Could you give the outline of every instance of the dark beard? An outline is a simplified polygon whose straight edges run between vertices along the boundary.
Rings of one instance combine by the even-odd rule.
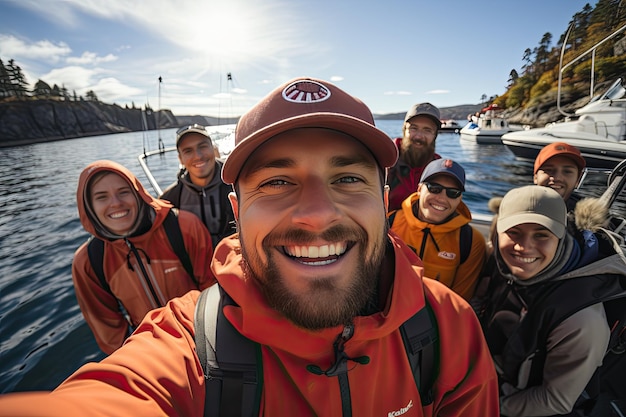
[[[259,284],[270,306],[298,326],[310,330],[318,330],[350,323],[371,301],[376,293],[382,261],[385,253],[385,233],[376,244],[372,254],[369,258],[361,249],[358,265],[353,281],[345,288],[339,288],[335,285],[333,277],[315,280],[311,283],[306,296],[295,295],[285,284],[284,279],[272,259],[272,251],[265,250],[268,261],[267,265],[263,265],[259,256],[246,250],[243,238],[240,234],[245,272],[251,275]],[[346,240],[356,242],[361,242],[366,246],[367,236],[364,230],[350,230],[340,225],[322,233],[321,238],[328,241]],[[312,241],[316,235],[300,230],[291,230],[279,235],[269,235],[264,239],[263,247],[276,247],[272,242],[297,242],[303,246]],[[255,271],[251,265],[257,265],[263,270]],[[252,264],[245,260],[252,259]]]
[[[408,138],[403,138],[401,148],[401,157],[404,162],[411,167],[419,167],[424,166],[432,160],[434,156],[435,152],[435,140],[428,146],[422,149],[418,149],[414,147]]]

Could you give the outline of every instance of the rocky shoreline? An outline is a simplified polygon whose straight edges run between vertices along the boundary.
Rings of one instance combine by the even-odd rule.
[[[175,116],[170,110],[146,111],[135,108],[124,108],[117,105],[91,101],[26,100],[0,103],[0,147],[9,147],[91,136],[138,131],[173,128],[193,123],[208,125],[234,123],[236,119],[219,119],[202,116]]]
[[[0,103],[0,147],[10,147],[90,136],[137,131],[173,128],[194,123],[209,125],[236,123],[237,119],[218,119],[208,116],[175,116],[170,110],[148,111],[135,108],[124,108],[118,105],[91,101],[26,100]],[[556,92],[547,92],[530,107],[519,109],[505,110],[504,116],[513,124],[537,127],[562,119],[564,115],[559,112],[556,106]],[[440,108],[442,119],[463,120],[483,107],[481,104]],[[571,114],[589,101],[589,97],[573,100],[565,95],[561,99],[562,110]],[[402,120],[405,113],[375,115],[375,118],[383,120]]]

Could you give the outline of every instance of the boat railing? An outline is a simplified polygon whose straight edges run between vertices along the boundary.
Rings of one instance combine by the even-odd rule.
[[[568,37],[573,27],[573,22],[569,27],[562,45],[559,66],[560,68],[558,76],[557,105],[558,111],[564,116],[573,116],[574,114],[568,113],[561,109],[560,102],[561,96],[562,76],[565,70],[591,53],[591,62],[590,71],[591,75],[590,90],[590,99],[593,99],[595,84],[595,60],[596,50],[606,42],[613,38],[625,30],[626,30],[626,25],[621,27],[600,41],[565,65],[562,64]]]
[[[161,188],[157,180],[156,180],[146,162],[147,158],[151,156],[163,154],[169,152],[177,151],[177,147],[169,147],[165,148],[162,148],[158,150],[149,151],[143,153],[138,156],[138,161],[140,166],[153,189],[157,195],[161,195],[163,190]]]

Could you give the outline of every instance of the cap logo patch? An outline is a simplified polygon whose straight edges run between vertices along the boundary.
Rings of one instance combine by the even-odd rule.
[[[443,161],[443,166],[446,168],[451,168],[453,165],[453,161],[449,159],[447,159]]]
[[[327,100],[331,95],[330,89],[320,83],[309,80],[301,80],[290,84],[283,90],[282,95],[285,100],[294,103],[304,103],[302,104],[320,102]]]

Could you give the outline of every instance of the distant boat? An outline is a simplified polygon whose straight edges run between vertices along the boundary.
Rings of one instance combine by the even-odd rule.
[[[521,127],[514,127],[510,126],[506,118],[502,117],[500,109],[497,104],[493,104],[484,108],[476,114],[468,117],[469,121],[460,131],[461,136],[461,140],[469,141],[478,144],[502,144],[501,139],[502,135],[515,130],[521,130]]]
[[[450,119],[442,119],[441,122],[441,126],[439,129],[440,132],[452,132],[457,133],[462,127],[456,120]]]
[[[576,110],[574,115],[569,115],[560,110],[565,116],[573,116],[562,122],[551,123],[542,128],[538,128],[505,134],[502,138],[503,144],[514,153],[517,158],[525,160],[534,160],[539,151],[546,145],[555,142],[565,142],[578,148],[585,159],[588,166],[599,168],[612,168],[626,158],[626,88],[619,77],[603,94],[592,98],[588,104]],[[593,51],[603,43],[622,31],[626,29],[625,25],[598,43],[593,47],[566,65],[561,67],[560,73],[580,58]],[[560,100],[561,78],[559,74],[559,93],[557,97],[557,108]],[[593,91],[593,66],[591,66],[592,82],[591,91]]]

